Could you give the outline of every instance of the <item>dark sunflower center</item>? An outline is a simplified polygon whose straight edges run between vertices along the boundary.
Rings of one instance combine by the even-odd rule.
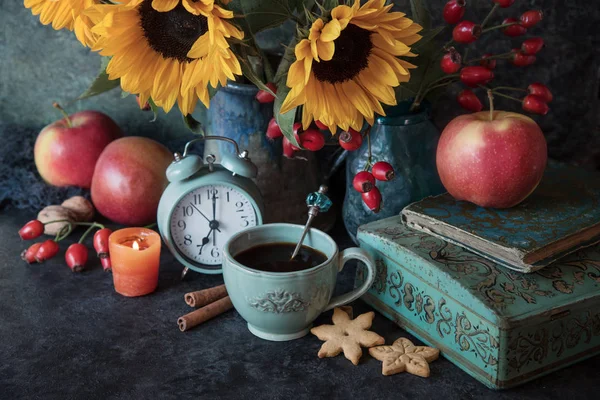
[[[165,58],[174,58],[184,62],[188,62],[193,61],[186,56],[192,46],[199,37],[208,31],[207,17],[193,15],[186,10],[180,2],[174,9],[168,12],[158,12],[152,8],[152,0],[145,0],[139,8],[140,23],[146,39],[150,47]]]
[[[368,66],[368,58],[371,52],[373,46],[370,38],[371,32],[352,24],[348,24],[335,41],[335,52],[332,60],[318,62],[313,60],[312,68],[316,78],[321,82],[340,83],[352,79]]]

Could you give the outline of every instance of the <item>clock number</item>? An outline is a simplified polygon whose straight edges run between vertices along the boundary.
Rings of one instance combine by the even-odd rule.
[[[184,236],[184,243],[187,247],[188,246],[192,244],[192,240],[191,235],[190,236],[189,234]]]
[[[227,192],[226,195],[227,202],[230,202],[230,192]]]
[[[241,226],[244,227],[248,227],[250,224],[248,220],[248,216],[241,216],[242,220]]]
[[[243,208],[244,206],[243,202],[239,201],[235,203],[236,208],[237,208],[236,212],[243,212]]]
[[[212,248],[211,252],[211,256],[214,258],[218,258],[220,256],[219,249],[217,247],[213,247],[215,248]]]
[[[187,226],[185,221],[183,220],[179,220],[177,225],[179,225],[177,226],[183,230],[185,230]]]
[[[197,194],[195,194],[193,195],[194,199],[194,204],[201,204],[201,195]]]
[[[207,192],[207,199],[210,200],[211,200],[213,195],[217,198],[219,198],[215,196],[218,195],[218,190],[216,189],[208,189]]]
[[[190,204],[190,206],[187,206],[183,207],[183,216],[185,217],[194,215],[193,214],[193,208]]]

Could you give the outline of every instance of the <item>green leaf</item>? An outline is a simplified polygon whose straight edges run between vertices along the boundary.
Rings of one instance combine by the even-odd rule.
[[[242,71],[243,75],[261,90],[267,91],[268,92],[277,98],[277,96],[272,90],[268,88],[256,74],[254,70],[250,65],[249,61],[246,59],[241,59],[240,64]]]
[[[110,59],[109,57],[102,57],[101,62],[101,68],[99,73],[88,89],[82,94],[78,97],[78,101],[79,100],[87,98],[98,95],[115,88],[121,84],[119,79],[114,80],[110,80],[106,72],[106,68]]]
[[[154,102],[152,99],[153,98],[148,98],[148,104],[149,104],[154,115],[154,118],[149,122],[154,122],[157,120],[158,116],[158,108],[159,108]]]
[[[291,110],[284,114],[280,114],[281,106],[290,89],[285,85],[284,85],[279,88],[278,93],[281,95],[275,99],[274,106],[274,116],[284,136],[289,140],[291,144],[297,147],[301,147],[297,141],[293,132],[293,127],[295,120],[296,113],[297,107]]]
[[[436,36],[440,34],[444,29],[444,25],[436,28],[428,30],[421,31],[422,38],[416,43],[412,46],[412,50],[418,53],[427,46],[430,42],[434,40]]]
[[[241,1],[233,2],[229,4],[228,8],[234,11],[235,14],[242,14],[244,15],[236,20],[243,27],[245,31],[249,31],[255,34],[263,30],[280,25],[287,20],[293,17],[293,11],[296,5],[290,6],[287,0],[243,0]],[[297,2],[295,0],[291,3]]]
[[[339,5],[339,0],[323,0],[322,5],[325,9],[329,11]]]
[[[187,126],[190,131],[201,136],[204,136],[205,134],[204,130],[201,123],[193,118],[191,114],[189,114],[183,117],[185,125]]]
[[[426,0],[410,0],[412,16],[413,20],[420,25],[425,29],[431,29],[431,17],[429,12],[427,9]]]

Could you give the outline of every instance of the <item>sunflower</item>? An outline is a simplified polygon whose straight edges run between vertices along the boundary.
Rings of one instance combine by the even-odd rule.
[[[120,79],[122,88],[128,92],[139,95],[141,105],[150,98],[167,112],[177,103],[183,115],[192,113],[199,98],[208,108],[209,102],[207,83],[226,84],[227,78],[234,80],[236,75],[242,75],[239,62],[232,52],[226,39],[230,37],[242,39],[243,33],[223,19],[233,18],[233,14],[217,5],[211,0],[130,0],[121,4],[94,6],[87,14],[96,24],[90,31],[97,36],[97,43],[92,47],[102,55],[112,57],[106,69],[110,79]],[[206,66],[209,61],[215,65]]]
[[[51,23],[53,28],[57,30],[65,28],[72,31],[74,30],[79,41],[84,45],[90,47],[94,42],[94,36],[90,31],[92,25],[90,19],[83,15],[84,10],[95,4],[100,3],[100,0],[24,0],[24,6],[32,11],[32,15],[40,15],[40,20],[42,24],[47,25]]]
[[[331,19],[327,22],[320,18],[313,22],[307,38],[302,39],[294,48],[296,60],[290,67],[287,78],[287,85],[290,89],[279,112],[285,113],[302,104],[302,123],[306,130],[313,120],[321,121],[334,133],[337,127],[347,130],[351,127],[360,131],[365,120],[373,125],[375,113],[385,115],[381,104],[396,105],[394,87],[410,80],[410,69],[417,67],[398,56],[415,57],[409,46],[422,38],[417,33],[423,28],[398,12],[390,12],[392,5],[385,5],[385,0],[370,0],[361,6],[359,0],[355,0],[354,6],[340,5],[331,10]]]

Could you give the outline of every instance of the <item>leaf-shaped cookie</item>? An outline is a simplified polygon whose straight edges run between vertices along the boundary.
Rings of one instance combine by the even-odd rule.
[[[383,362],[382,371],[382,375],[391,375],[406,371],[414,375],[425,377],[430,376],[430,369],[428,363],[433,361],[439,357],[439,350],[437,349],[425,346],[415,346],[409,339],[403,338],[399,338],[390,346],[379,346],[370,348],[369,353],[375,358]]]

